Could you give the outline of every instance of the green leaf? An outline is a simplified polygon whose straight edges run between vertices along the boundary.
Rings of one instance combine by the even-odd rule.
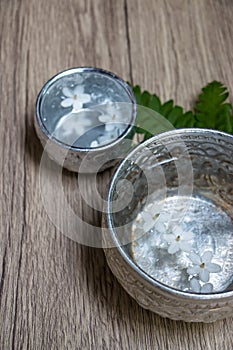
[[[203,88],[195,105],[195,114],[191,111],[184,112],[182,107],[175,105],[172,99],[162,104],[160,98],[155,94],[151,94],[147,91],[142,92],[139,85],[133,87],[133,91],[136,98],[137,104],[149,108],[163,116],[170,123],[162,125],[158,125],[159,118],[158,115],[154,117],[147,112],[149,111],[139,111],[137,118],[137,125],[135,128],[135,132],[142,134],[144,134],[144,140],[159,132],[165,131],[168,125],[172,124],[174,128],[184,128],[195,127],[215,129],[231,133],[233,133],[233,124],[232,105],[225,102],[229,94],[226,87],[221,82],[213,81]]]
[[[149,106],[148,105],[151,99],[151,96],[149,92],[148,91],[144,91],[141,95],[141,105],[145,106]]]
[[[142,95],[140,86],[138,85],[137,85],[133,87],[133,92],[135,96],[137,103],[137,104],[141,105],[141,95]]]
[[[158,112],[160,111],[161,106],[161,102],[157,95],[154,94],[149,102],[147,107],[152,109]]]
[[[165,117],[167,118],[168,114],[173,110],[173,100],[170,100],[166,102],[161,106],[160,111],[160,113]]]
[[[189,127],[193,126],[195,119],[194,115],[191,111],[184,113],[182,107],[178,106],[174,106],[173,100],[170,100],[162,104],[159,98],[156,94],[151,94],[147,91],[142,92],[140,86],[133,86],[133,91],[136,98],[137,104],[151,109],[158,113],[164,117],[176,128],[180,128]],[[148,113],[138,113],[137,122],[137,126],[134,131],[141,134],[144,134],[144,139],[152,136],[153,134],[158,133],[158,126],[157,121],[153,118],[148,118]],[[152,132],[148,132],[149,129]],[[166,126],[168,127],[169,122]]]
[[[183,115],[183,108],[178,106],[174,106],[174,109],[173,107],[169,113],[168,112],[167,118],[173,125],[176,124],[176,126],[178,121],[179,123],[179,119],[180,121]]]
[[[195,121],[195,117],[192,111],[190,111],[186,112],[183,116],[183,117],[185,121],[185,127],[190,128],[194,126]],[[184,126],[179,126],[179,120],[177,123],[177,128],[183,127]]]
[[[196,119],[195,126],[197,127],[215,129],[227,132],[232,133],[233,129],[233,123],[232,108],[231,104],[225,102],[229,94],[226,87],[221,83],[217,81],[213,81],[203,88],[198,100],[195,105],[196,115]]]

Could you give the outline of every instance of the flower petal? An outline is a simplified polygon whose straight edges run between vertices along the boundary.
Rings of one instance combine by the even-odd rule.
[[[144,212],[143,214],[142,212],[142,217],[144,221],[143,228],[144,231],[146,232],[150,230],[154,225],[155,223],[154,221],[149,214]]]
[[[123,120],[123,118],[121,114],[113,114],[114,116],[114,118],[112,117],[114,120],[114,121],[119,123],[120,121],[120,124]]]
[[[84,86],[82,85],[77,85],[74,89],[73,91],[73,95],[76,95],[83,94],[84,88]]]
[[[77,111],[81,109],[82,109],[83,105],[83,103],[78,100],[73,100],[73,108]]]
[[[112,121],[112,119],[110,115],[108,114],[103,114],[98,117],[98,118],[100,122],[104,123],[108,123]]]
[[[168,243],[176,241],[175,240],[175,239],[173,235],[171,234],[164,234],[163,236],[164,238]]]
[[[213,285],[210,283],[206,283],[208,284],[204,284],[201,289],[201,293],[212,293],[213,289]]]
[[[72,126],[73,131],[75,131],[77,135],[81,135],[85,132],[85,128],[82,122],[79,121],[81,120],[77,120],[76,124]]]
[[[199,276],[202,281],[204,282],[208,282],[209,280],[209,272],[208,270],[204,268],[200,268],[199,272]]]
[[[152,216],[148,213],[144,211],[144,212],[141,213],[141,215],[143,219],[145,222],[150,221],[152,221]]]
[[[190,286],[193,291],[197,293],[199,293],[201,289],[201,287],[199,282],[196,278],[192,278],[190,281]]]
[[[67,97],[71,97],[69,98],[73,97],[73,93],[72,92],[68,87],[64,87],[62,90],[63,95]]]
[[[194,266],[187,269],[188,274],[193,275],[198,274],[200,270],[200,267],[198,266]]]
[[[157,220],[155,221],[156,225],[155,227],[157,231],[162,233],[166,232],[166,228],[164,223],[162,222],[158,222]]]
[[[78,96],[78,100],[83,103],[87,103],[91,100],[91,96],[88,94],[77,94]]]
[[[206,251],[202,256],[201,260],[205,263],[206,263],[210,262],[213,256],[212,252],[210,251]]]
[[[174,235],[177,237],[179,234],[179,236],[183,236],[183,231],[180,226],[176,225],[172,230]]]
[[[190,242],[186,241],[182,241],[182,238],[180,242],[180,247],[182,250],[183,251],[187,252],[191,250],[192,246],[192,244]]]
[[[111,131],[113,132],[106,133],[98,138],[98,140],[101,145],[109,143],[114,141],[117,137],[114,131]]]
[[[221,271],[222,269],[220,265],[213,263],[207,263],[206,266],[206,270],[207,268],[209,272],[212,273],[216,273]]]
[[[105,124],[105,130],[108,131],[112,131],[116,128],[115,127],[114,123],[107,123],[109,124]],[[117,136],[116,137],[117,139]]]
[[[67,108],[65,107],[69,107],[73,105],[73,99],[71,98],[67,98],[63,100],[62,99],[61,106]]]
[[[97,140],[96,140],[95,140],[91,142],[90,147],[94,147],[92,148],[97,147],[99,146],[99,144]]]
[[[149,212],[153,213],[157,213],[160,214],[160,211],[158,209],[158,203],[156,202],[152,204],[151,202],[149,205],[148,205],[146,210]]]
[[[155,225],[151,222],[145,222],[143,225],[143,229],[146,233],[147,232],[152,229],[152,227]]]
[[[168,251],[169,254],[173,254],[179,251],[180,249],[180,247],[178,243],[176,242],[173,243],[169,246]]]
[[[189,258],[193,263],[198,265],[201,264],[201,258],[196,254],[192,252],[191,254],[190,252]]]
[[[190,253],[189,256],[189,258],[194,264],[199,265],[201,264],[201,260],[200,256],[194,253]]]
[[[68,128],[69,127],[71,127],[71,125],[75,128],[80,125],[84,126],[88,126],[92,125],[92,122],[90,118],[88,117],[83,116],[82,114],[80,115],[79,111],[75,112],[74,110],[72,113],[72,115],[73,119],[69,120]]]
[[[183,234],[183,239],[188,240],[192,240],[194,236],[194,233],[192,231],[188,231]]]
[[[129,124],[118,123],[117,122],[116,127],[118,130],[118,131],[119,136],[122,132],[123,134],[123,132],[126,128],[128,125]]]

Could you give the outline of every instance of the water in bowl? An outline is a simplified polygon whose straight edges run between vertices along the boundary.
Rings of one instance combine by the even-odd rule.
[[[233,278],[233,226],[232,219],[229,207],[224,207],[223,203],[216,202],[216,198],[211,198],[211,193],[200,194],[189,197],[179,196],[173,196],[165,198],[163,203],[156,203],[161,212],[156,211],[156,206],[152,196],[151,203],[147,204],[134,220],[132,227],[132,235],[131,252],[133,261],[146,273],[161,283],[182,291],[201,293],[220,292],[226,290],[231,285]],[[151,222],[151,228],[146,226],[145,217],[150,224],[150,220],[154,220],[154,226]],[[185,243],[184,246],[180,245],[182,239]],[[207,261],[201,261],[207,256]],[[203,276],[204,269],[208,271]]]

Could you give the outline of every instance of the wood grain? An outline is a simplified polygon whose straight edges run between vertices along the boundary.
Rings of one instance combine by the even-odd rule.
[[[0,93],[0,188],[1,198],[0,235],[0,344],[1,350],[16,349],[146,349],[196,349],[233,349],[232,319],[207,325],[201,324],[188,324],[164,319],[141,308],[125,293],[107,267],[102,250],[82,246],[66,238],[49,220],[40,195],[39,168],[42,149],[35,135],[33,127],[34,107],[37,94],[44,83],[54,74],[69,67],[87,65],[99,66],[113,71],[125,79],[141,84],[143,88],[157,92],[163,99],[174,98],[176,102],[188,107],[192,105],[194,98],[204,84],[213,79],[221,80],[227,84],[233,97],[233,29],[232,25],[233,5],[232,0],[154,0],[65,0],[0,0],[0,58],[1,62]],[[100,225],[100,214],[86,205],[81,196],[77,184],[77,175],[64,171],[63,178],[64,190],[70,204],[80,216],[96,225]],[[98,177],[99,190],[104,196],[111,173],[110,171]],[[83,185],[88,188],[88,179],[83,178]]]

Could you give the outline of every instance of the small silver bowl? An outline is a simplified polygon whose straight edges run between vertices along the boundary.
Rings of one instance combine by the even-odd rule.
[[[64,167],[72,171],[79,172],[90,172],[94,173],[105,169],[112,166],[128,151],[129,145],[128,139],[130,136],[135,122],[136,114],[136,100],[129,85],[113,73],[98,68],[90,67],[80,67],[67,70],[60,73],[55,76],[46,83],[40,92],[37,99],[36,108],[35,128],[38,136],[43,146],[51,158]]]
[[[131,296],[143,307],[168,318],[190,322],[211,322],[232,316],[233,306],[233,151],[233,137],[219,131],[200,129],[184,129],[163,133],[150,139],[136,147],[118,167],[112,180],[108,196],[106,212],[103,217],[104,248],[108,264],[120,283]]]

